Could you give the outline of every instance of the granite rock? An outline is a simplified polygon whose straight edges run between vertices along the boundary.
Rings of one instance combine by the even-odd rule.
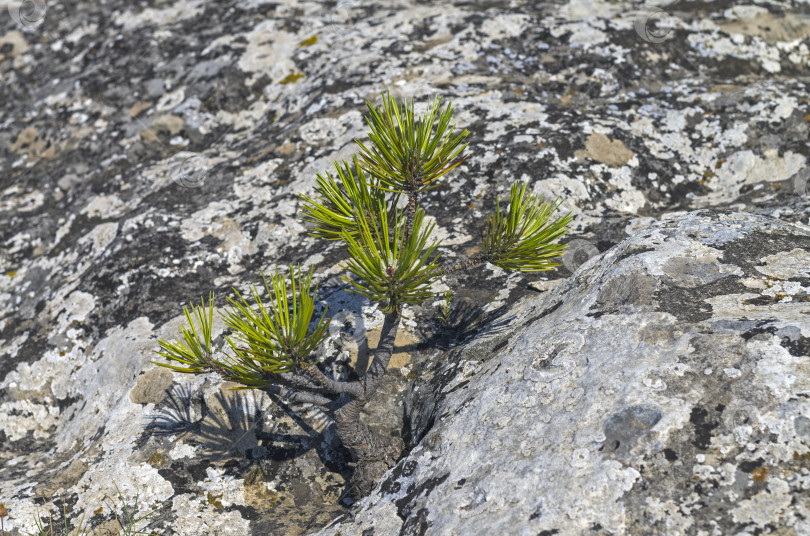
[[[367,352],[360,334],[378,329],[383,315],[367,302],[346,294],[338,282],[342,249],[308,237],[296,193],[312,191],[316,175],[355,152],[354,138],[365,136],[364,100],[379,101],[381,91],[414,98],[419,112],[435,94],[453,100],[457,126],[470,130],[470,158],[445,186],[424,197],[424,208],[436,221],[444,257],[455,260],[478,253],[478,230],[513,182],[522,181],[575,215],[562,267],[543,276],[507,273],[491,266],[452,277],[436,293],[453,287],[457,309],[449,330],[435,322],[437,301],[410,310],[398,363],[365,417],[375,428],[400,435],[413,446],[425,441],[440,400],[433,394],[421,399],[408,388],[421,371],[440,363],[445,350],[506,323],[511,305],[541,289],[558,293],[578,267],[640,230],[702,208],[733,209],[798,224],[810,218],[807,132],[808,10],[803,2],[746,6],[730,1],[655,4],[578,0],[561,3],[478,1],[203,2],[199,0],[28,2],[0,1],[0,380],[0,498],[9,507],[6,529],[32,531],[36,512],[58,514],[63,499],[72,524],[117,491],[162,510],[149,530],[178,535],[300,534],[315,531],[349,511],[341,498],[352,469],[328,422],[314,410],[287,407],[261,394],[236,395],[214,378],[191,377],[155,370],[157,339],[176,337],[183,304],[215,290],[218,309],[233,286],[244,293],[263,270],[292,265],[314,266],[322,291],[320,304],[342,313],[321,356],[335,374],[349,375]],[[697,321],[709,318],[713,307],[695,298],[704,281],[725,281],[718,265],[685,256],[666,269],[681,298],[666,299],[673,315]],[[613,283],[599,290],[606,310],[658,301],[656,277],[638,273],[629,284]],[[612,420],[614,429],[632,428],[638,442],[657,413],[644,405]],[[790,285],[753,305],[770,306],[796,291]],[[113,519],[107,511],[89,516],[91,527],[105,526]],[[791,262],[775,261],[775,279]]]
[[[810,227],[739,212],[700,210],[650,226],[586,262],[572,277],[544,295],[523,299],[505,314],[503,322],[420,370],[407,398],[416,446],[354,510],[318,535],[571,534],[766,534],[779,528],[789,534],[810,534],[810,241]]]

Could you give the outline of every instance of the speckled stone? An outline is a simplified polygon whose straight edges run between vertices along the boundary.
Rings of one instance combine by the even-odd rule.
[[[10,506],[6,529],[33,531],[37,495],[64,502],[73,523],[119,488],[130,501],[138,492],[142,504],[167,506],[149,529],[163,534],[258,535],[311,533],[350,510],[340,500],[352,468],[324,416],[305,408],[288,408],[261,394],[236,396],[215,379],[153,372],[158,338],[174,338],[182,319],[182,305],[214,290],[218,310],[233,286],[243,293],[266,271],[298,263],[314,267],[324,305],[372,333],[382,324],[379,310],[339,287],[341,248],[308,237],[296,193],[311,193],[317,174],[355,153],[354,139],[366,135],[364,100],[378,102],[381,90],[415,99],[418,113],[437,94],[453,101],[456,125],[470,130],[470,158],[454,172],[448,184],[422,199],[449,261],[477,254],[479,229],[513,182],[522,181],[575,215],[559,270],[538,275],[510,274],[488,265],[447,279],[435,292],[453,289],[456,312],[448,328],[435,321],[440,299],[409,309],[401,368],[390,374],[365,418],[376,428],[418,444],[436,415],[408,389],[415,376],[481,329],[502,325],[511,306],[541,288],[555,293],[579,266],[637,232],[700,208],[723,208],[806,224],[810,216],[807,87],[809,63],[807,6],[801,2],[746,6],[727,0],[640,8],[638,3],[577,0],[560,3],[497,1],[208,2],[184,0],[79,2],[0,2],[0,373],[0,501]],[[660,297],[656,276],[639,272],[599,289],[606,310],[621,310],[628,302],[662,307],[685,323],[711,319],[713,306],[700,300],[703,285],[722,285],[727,279],[718,262],[684,256],[666,267],[673,296]],[[351,375],[341,318],[321,356],[335,374]],[[777,281],[806,260],[800,251],[778,256],[762,266]],[[645,406],[616,419],[638,430],[655,415]],[[750,303],[765,307],[797,292],[792,284]],[[92,527],[109,525],[107,511],[89,518]],[[731,228],[716,231],[725,240],[737,232]],[[676,508],[662,501],[661,517]],[[393,534],[403,528],[390,517]]]
[[[319,535],[584,534],[764,534],[779,526],[789,534],[810,535],[810,262],[810,227],[744,213],[703,210],[652,225],[584,264],[573,276],[543,296],[523,299],[504,315],[502,323],[421,370],[407,398],[417,445],[348,516]]]

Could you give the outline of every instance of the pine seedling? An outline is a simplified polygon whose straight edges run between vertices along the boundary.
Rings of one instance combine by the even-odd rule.
[[[384,315],[380,338],[367,371],[356,381],[335,380],[325,373],[314,352],[325,339],[330,320],[325,309],[318,320],[314,315],[317,287],[312,287],[313,267],[306,276],[290,268],[289,278],[275,272],[269,284],[262,273],[266,298],[252,285],[250,301],[234,290],[235,297],[227,298],[229,310],[220,314],[228,331],[225,348],[216,348],[211,344],[214,295],[184,310],[188,326],[180,327],[180,341],[160,340],[159,355],[176,364],[156,363],[176,371],[195,374],[213,372],[245,389],[261,389],[287,402],[317,405],[334,420],[338,437],[356,462],[349,489],[356,500],[366,495],[380,476],[398,460],[404,446],[400,439],[372,431],[360,417],[360,410],[372,399],[388,369],[404,305],[416,305],[435,295],[434,284],[451,274],[487,261],[506,270],[543,271],[559,266],[552,261],[565,247],[554,242],[566,234],[571,215],[552,217],[561,204],[545,204],[538,196],[528,193],[526,184],[512,186],[508,207],[502,212],[499,204],[482,231],[482,254],[448,266],[440,263],[440,241],[431,238],[436,224],[427,222],[425,211],[419,204],[424,192],[442,185],[442,180],[466,160],[468,130],[458,131],[452,122],[453,108],[449,103],[442,109],[442,98],[435,98],[422,116],[415,115],[413,101],[400,103],[384,92],[381,107],[368,103],[369,142],[355,139],[360,151],[350,162],[334,163],[334,173],[317,174],[314,195],[298,194],[302,204],[302,220],[311,226],[310,237],[342,243],[347,254],[342,277],[349,291],[361,294],[380,307]],[[450,291],[441,310],[446,326],[452,310]],[[408,197],[405,209],[397,208],[401,196]]]

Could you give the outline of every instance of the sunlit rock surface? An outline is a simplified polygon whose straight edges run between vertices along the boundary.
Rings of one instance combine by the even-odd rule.
[[[417,371],[419,377],[408,396],[411,427],[419,443],[343,521],[319,533],[325,535],[422,534],[760,534],[779,527],[791,534],[810,534],[810,227],[765,217],[703,210],[652,225],[584,264],[576,274],[545,295],[523,299],[471,342]]]
[[[87,507],[90,526],[108,526],[110,511],[94,514],[104,495],[138,498],[148,509],[164,506],[148,529],[167,534],[296,534],[314,532],[351,509],[341,499],[352,470],[327,421],[315,410],[283,407],[263,394],[237,394],[215,378],[191,377],[155,368],[157,339],[176,337],[184,303],[215,290],[219,309],[233,286],[243,293],[266,271],[295,264],[314,266],[323,302],[338,317],[322,357],[336,373],[347,373],[341,362],[362,367],[383,315],[339,286],[341,248],[307,237],[296,193],[311,193],[316,174],[355,153],[354,139],[366,135],[364,100],[379,102],[380,91],[415,99],[418,113],[437,94],[453,101],[456,125],[470,130],[470,159],[423,200],[449,261],[476,254],[486,216],[517,180],[575,214],[568,252],[557,272],[512,275],[488,265],[453,277],[435,291],[455,290],[456,314],[447,328],[436,321],[438,299],[409,310],[396,364],[366,416],[371,424],[423,448],[438,400],[426,386],[412,393],[413,380],[444,361],[445,350],[506,321],[511,305],[543,288],[559,293],[578,266],[661,219],[674,220],[693,209],[718,208],[765,215],[787,223],[808,221],[808,23],[806,6],[740,5],[736,2],[664,4],[641,11],[633,2],[303,2],[26,2],[0,3],[0,409],[0,502],[9,505],[5,529],[33,531],[35,512],[61,513],[62,498],[73,523]],[[735,263],[699,250],[664,268],[681,295],[660,297],[653,274],[597,290],[610,308],[669,303],[667,313],[697,323],[728,304],[703,302],[704,287],[741,277],[722,268]],[[774,308],[770,320],[788,323],[802,283],[789,283],[806,244],[770,251],[764,241],[752,240],[747,253],[773,267],[746,307]],[[738,518],[778,510],[795,483],[783,474],[787,486],[764,496],[742,494],[724,510],[740,508]],[[662,518],[697,507],[674,496],[648,508]],[[405,516],[418,529],[444,515],[426,506]],[[756,486],[767,486],[776,471],[764,458],[745,475],[770,471]],[[650,421],[656,415],[641,407],[616,422]],[[621,485],[638,494],[643,477],[626,473]],[[395,534],[405,525],[392,506],[390,524]],[[701,422],[723,419],[713,404]],[[620,488],[605,483],[604,498]],[[546,496],[540,486],[533,507]],[[41,506],[40,496],[60,505]]]

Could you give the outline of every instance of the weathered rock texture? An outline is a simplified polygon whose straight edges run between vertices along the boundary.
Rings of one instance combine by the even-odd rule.
[[[503,325],[450,352],[441,361],[425,367],[408,397],[414,435],[422,440],[386,477],[354,514],[319,535],[460,534],[765,534],[780,529],[782,534],[810,534],[810,227],[753,215],[702,210],[653,225],[584,264],[575,275],[545,295],[523,299],[503,318]]]
[[[636,2],[399,1],[281,2],[123,1],[28,2],[23,12],[0,0],[0,495],[10,510],[4,526],[31,531],[40,496],[65,503],[73,522],[118,486],[130,502],[138,491],[146,506],[167,505],[150,529],[166,534],[199,535],[294,534],[315,531],[347,509],[339,501],[352,468],[323,417],[256,395],[237,395],[215,380],[154,371],[156,339],[176,336],[183,303],[215,290],[219,307],[233,285],[244,293],[261,271],[295,263],[314,267],[331,313],[346,310],[322,358],[364,364],[367,346],[357,334],[379,327],[382,314],[335,284],[343,253],[336,245],[310,239],[298,219],[297,192],[310,192],[317,174],[354,152],[353,138],[365,136],[364,99],[377,101],[382,90],[416,99],[418,112],[434,94],[453,99],[458,127],[470,129],[471,157],[447,185],[423,199],[450,260],[478,253],[478,230],[514,181],[526,180],[534,192],[565,199],[562,207],[577,215],[568,238],[574,246],[554,278],[566,278],[583,262],[660,219],[707,207],[725,207],[799,223],[808,220],[808,7],[802,2],[742,6],[729,0],[665,4],[641,12]],[[434,303],[412,309],[395,370],[370,408],[369,422],[414,444],[423,439],[433,415],[429,400],[406,390],[412,379],[482,325],[502,324],[510,304],[550,282],[489,267],[450,278],[459,308],[450,331],[436,327]],[[629,300],[665,300],[676,317],[702,318],[713,310],[687,287],[720,276],[720,263],[695,265],[692,259],[668,270],[685,289],[671,299],[653,295],[654,279],[598,289],[607,306],[619,309]],[[790,285],[745,307],[796,307],[768,302],[797,292]],[[615,422],[647,422],[656,415],[641,409]],[[93,527],[111,521],[106,511],[88,517]],[[719,417],[714,403],[699,420],[713,424]],[[689,520],[699,504],[686,503],[682,515]],[[779,309],[772,321],[790,322]],[[348,337],[337,333],[346,320]]]

